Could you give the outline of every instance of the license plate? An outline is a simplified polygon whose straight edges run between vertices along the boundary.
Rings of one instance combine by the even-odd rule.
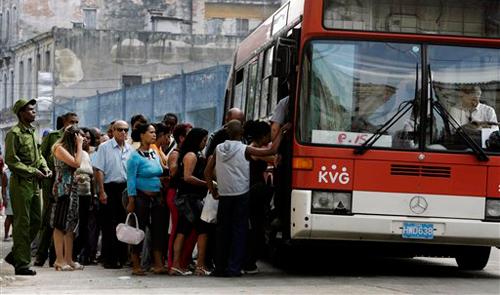
[[[434,229],[433,224],[425,223],[403,223],[402,236],[403,238],[408,239],[433,239],[434,237]]]

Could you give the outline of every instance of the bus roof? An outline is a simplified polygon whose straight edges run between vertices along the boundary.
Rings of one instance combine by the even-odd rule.
[[[295,25],[300,19],[303,14],[304,8],[304,2],[307,0],[290,0],[282,6],[260,25],[246,38],[240,43],[236,52],[235,67],[237,69],[243,65],[254,53],[266,43],[275,37],[277,33],[288,27]]]

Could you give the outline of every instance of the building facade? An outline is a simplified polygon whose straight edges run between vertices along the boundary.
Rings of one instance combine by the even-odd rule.
[[[185,72],[190,72],[220,64],[231,64],[234,49],[240,40],[279,7],[281,1],[275,0],[58,0],[0,0],[0,139],[2,143],[5,134],[17,119],[9,112],[13,104],[19,98],[38,98],[39,129],[53,127],[52,108],[71,98],[86,97],[134,85],[162,79]]]

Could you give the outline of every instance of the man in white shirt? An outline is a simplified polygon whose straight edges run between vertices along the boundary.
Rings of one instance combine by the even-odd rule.
[[[474,86],[462,90],[461,102],[454,107],[451,108],[450,113],[451,117],[461,126],[471,123],[482,127],[491,127],[498,130],[496,111],[492,107],[480,102],[480,98],[482,93],[480,86]]]
[[[132,147],[126,142],[129,129],[129,125],[125,121],[119,120],[112,125],[113,135],[112,139],[100,145],[98,150],[95,154],[92,164],[96,170],[95,174],[99,192],[100,210],[102,218],[102,249],[101,253],[104,258],[103,266],[110,269],[121,268],[127,259],[127,245],[117,240],[115,230],[116,226],[126,218],[126,213],[122,203],[122,192],[126,189],[127,185],[126,163],[132,151]]]
[[[271,119],[270,117],[271,127],[271,138],[274,139],[278,133],[281,127],[287,122],[289,103],[289,96],[286,96],[279,101],[274,110]]]

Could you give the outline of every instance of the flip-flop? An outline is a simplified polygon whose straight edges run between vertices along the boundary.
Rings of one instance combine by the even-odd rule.
[[[195,271],[195,275],[200,276],[207,276],[211,274],[211,272],[202,267],[197,267]]]
[[[180,269],[173,267],[171,267],[169,273],[169,275],[176,276],[187,276],[192,275],[192,272],[190,271],[184,271]]]

